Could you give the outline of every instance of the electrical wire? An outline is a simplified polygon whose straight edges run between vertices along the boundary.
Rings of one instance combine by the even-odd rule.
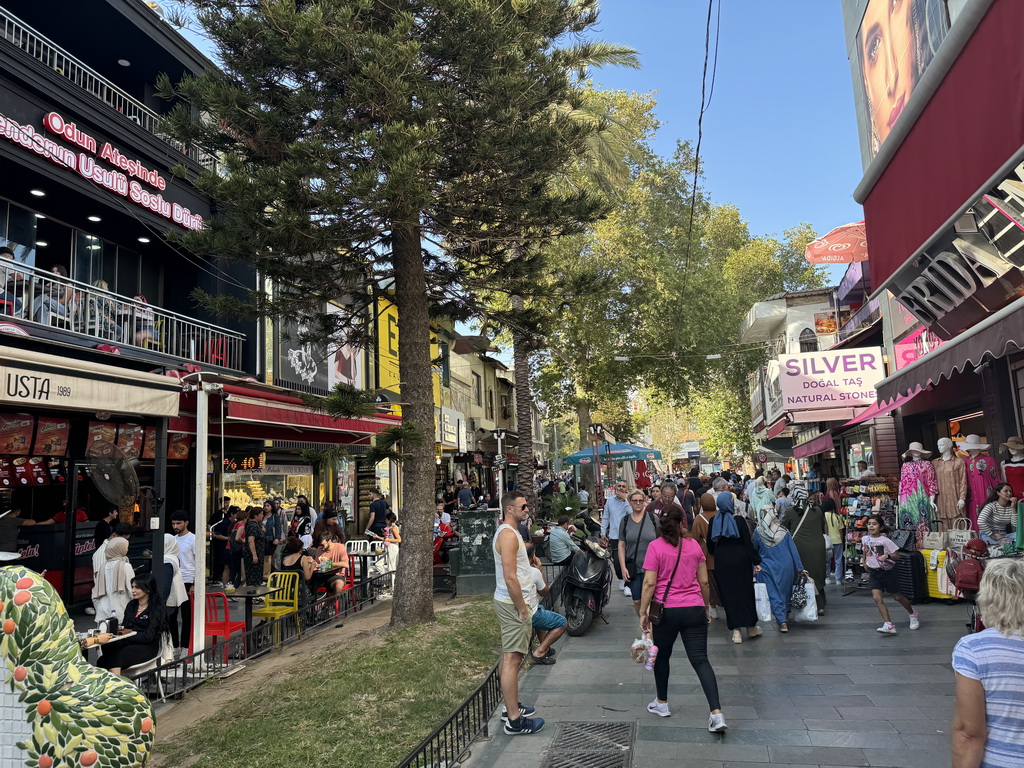
[[[683,263],[683,291],[685,292],[688,279],[697,194],[697,186],[700,164],[700,154],[703,132],[702,128],[703,118],[710,105],[714,90],[717,67],[720,26],[721,0],[719,0],[715,34],[714,51],[714,63],[711,80],[710,95],[706,95],[708,83],[708,67],[711,56],[711,25],[715,0],[709,0],[706,25],[704,62],[702,78],[701,103],[697,124],[697,138],[694,156],[694,168],[691,189],[691,201],[686,248]]]

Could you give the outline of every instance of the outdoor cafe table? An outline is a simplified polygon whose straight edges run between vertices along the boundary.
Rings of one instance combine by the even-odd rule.
[[[262,586],[258,587],[239,587],[231,596],[244,598],[245,602],[245,624],[247,633],[253,628],[253,601],[258,598],[263,598],[267,596],[284,590],[284,587],[278,587],[272,588],[268,586]]]
[[[323,570],[318,568],[313,573],[310,580],[315,599],[316,590],[321,586],[326,587],[331,577],[339,574],[342,570],[342,566],[336,566],[329,569]]]

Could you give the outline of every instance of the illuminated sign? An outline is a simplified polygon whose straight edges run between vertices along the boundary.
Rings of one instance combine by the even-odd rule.
[[[23,125],[0,113],[0,137],[5,139],[81,176],[89,181],[189,230],[201,230],[205,226],[201,216],[193,213],[185,206],[165,200],[161,192],[167,188],[167,181],[159,172],[148,168],[140,161],[130,159],[108,142],[101,143],[56,112],[49,112],[43,119],[44,130],[82,150],[77,152],[37,131],[30,125]],[[96,157],[115,167],[109,168],[100,165]]]
[[[260,453],[255,455],[235,456],[233,455],[225,456],[222,462],[224,470],[228,472],[251,472],[264,470],[265,464],[265,453]]]

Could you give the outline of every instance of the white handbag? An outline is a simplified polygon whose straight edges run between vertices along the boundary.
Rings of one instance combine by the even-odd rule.
[[[757,616],[760,621],[770,622],[773,618],[766,583],[755,581],[754,585],[755,603]]]
[[[955,518],[952,530],[947,531],[947,544],[948,548],[964,547],[970,540],[978,537],[977,532],[971,529],[971,522],[969,518],[965,517]]]
[[[812,622],[818,620],[818,611],[816,603],[815,590],[815,585],[813,579],[808,578],[804,586],[806,591],[807,599],[806,605],[802,608],[793,610],[792,615],[792,620],[799,622]]]

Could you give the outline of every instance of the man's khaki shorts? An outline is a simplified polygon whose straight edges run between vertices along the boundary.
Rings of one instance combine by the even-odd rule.
[[[505,603],[494,599],[493,603],[501,631],[501,637],[502,651],[506,653],[519,653],[524,655],[528,652],[531,636],[533,629],[530,621],[523,622],[514,603]]]

